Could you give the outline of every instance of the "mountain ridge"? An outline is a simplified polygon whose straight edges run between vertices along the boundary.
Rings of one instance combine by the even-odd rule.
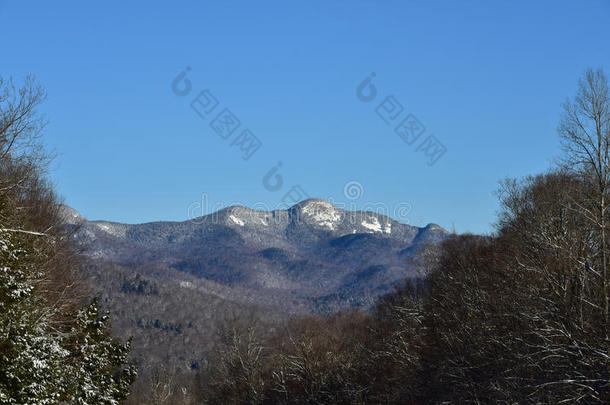
[[[319,198],[310,198],[297,203],[292,206],[285,209],[261,210],[238,204],[221,208],[211,213],[182,220],[158,220],[130,223],[132,222],[124,222],[101,219],[89,219],[85,217],[76,209],[66,204],[60,204],[62,214],[68,223],[74,224],[76,222],[74,218],[80,219],[89,222],[103,222],[115,224],[132,225],[140,225],[156,223],[170,223],[197,222],[207,217],[220,215],[225,212],[240,210],[247,212],[272,214],[277,212],[292,211],[296,210],[297,208],[317,203],[328,206],[333,206],[334,208],[345,212],[374,214],[388,219],[388,220],[406,224],[385,214],[381,214],[368,210],[348,210],[333,205],[333,203],[327,200]],[[441,226],[435,223],[429,223],[424,226],[419,228],[433,227],[443,229]]]
[[[138,269],[144,275],[152,264],[174,270],[168,274],[182,274],[234,288],[250,290],[265,296],[290,297],[301,305],[310,306],[313,312],[356,306],[369,307],[376,298],[406,278],[419,276],[412,260],[426,250],[428,244],[440,242],[450,234],[435,223],[420,227],[412,226],[375,212],[344,210],[323,199],[308,199],[283,210],[263,211],[241,206],[230,206],[209,214],[184,221],[160,221],[132,224],[99,220],[89,221],[67,206],[63,208],[68,224],[75,229],[74,237],[86,248],[85,254],[92,259],[116,263]],[[321,297],[336,297],[336,302],[328,302],[327,308],[318,308]],[[184,280],[175,279],[176,284]]]

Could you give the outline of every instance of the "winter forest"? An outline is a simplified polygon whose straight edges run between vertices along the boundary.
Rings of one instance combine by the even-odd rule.
[[[101,264],[85,254],[87,246],[74,237],[80,227],[67,225],[61,202],[47,174],[53,156],[44,148],[45,120],[37,111],[45,100],[45,89],[33,77],[22,80],[3,77],[0,87],[0,404],[371,404],[480,403],[610,403],[609,273],[610,243],[610,91],[604,70],[588,69],[578,80],[577,92],[563,105],[558,131],[564,154],[544,173],[502,181],[497,194],[501,206],[492,235],[449,234],[441,241],[427,244],[415,262],[421,276],[405,280],[366,309],[356,308],[280,317],[234,304],[212,303],[196,295],[172,309],[173,322],[139,321],[141,329],[183,338],[203,308],[191,313],[193,307],[217,309],[206,313],[201,333],[188,335],[187,347],[205,347],[205,361],[183,365],[164,344],[140,337],[132,341],[113,316],[131,317],[177,294],[169,282],[135,272],[127,266],[109,263]],[[111,288],[124,300],[118,309],[103,288]]]
[[[245,405],[610,404],[610,51],[610,0],[486,1],[482,0],[286,1],[0,1],[0,266],[0,405]]]

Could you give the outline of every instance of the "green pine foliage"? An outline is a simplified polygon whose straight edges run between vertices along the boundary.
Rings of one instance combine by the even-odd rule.
[[[108,316],[100,313],[99,304],[96,299],[73,314],[74,323],[68,332],[61,331],[54,324],[54,320],[43,300],[37,296],[37,285],[44,276],[30,265],[28,250],[16,243],[14,235],[1,231],[0,236],[0,328],[0,404],[55,404],[59,402],[82,404],[117,404],[129,394],[129,388],[135,377],[135,366],[125,366],[130,349],[130,343],[123,344],[111,337],[109,333]]]
[[[35,281],[41,275],[27,265],[27,251],[15,244],[13,235],[4,232],[0,234],[0,258],[1,262],[0,287],[0,404],[55,404],[61,396],[66,383],[61,368],[62,360],[68,357],[69,352],[61,346],[61,338],[53,336],[43,308],[37,305],[35,293]]]
[[[109,336],[109,318],[107,314],[101,315],[98,300],[94,299],[89,305],[79,310],[76,319],[76,324],[73,329],[69,344],[74,349],[72,355],[76,360],[73,365],[73,382],[70,396],[80,404],[116,404],[128,396],[130,387],[136,376],[136,366],[122,367],[126,363],[132,341],[123,344]]]

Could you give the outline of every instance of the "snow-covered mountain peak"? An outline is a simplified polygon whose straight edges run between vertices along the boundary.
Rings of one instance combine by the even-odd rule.
[[[296,219],[308,223],[331,230],[335,230],[344,217],[344,211],[336,207],[328,201],[320,199],[308,199],[294,206],[291,210],[297,215]]]

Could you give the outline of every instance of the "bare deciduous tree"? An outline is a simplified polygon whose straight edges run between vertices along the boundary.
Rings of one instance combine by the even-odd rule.
[[[42,87],[36,83],[33,77],[27,77],[21,87],[17,88],[12,79],[6,80],[0,77],[0,162],[4,166],[11,162],[13,167],[18,162],[21,168],[30,169],[23,172],[22,176],[27,174],[31,175],[33,170],[44,170],[48,161],[48,157],[42,149],[40,142],[41,133],[46,124],[44,118],[39,115],[36,109],[46,99],[46,94]],[[3,189],[9,187],[16,187],[23,178],[5,178],[0,179],[0,184]]]
[[[263,345],[257,325],[258,321],[252,319],[245,325],[240,324],[239,320],[229,319],[222,333],[222,341],[216,351],[213,366],[208,372],[209,385],[203,389],[208,392],[208,402],[234,404],[242,403],[255,404],[262,404],[264,398],[265,380],[263,376]]]
[[[566,155],[564,165],[569,171],[577,173],[590,186],[588,196],[579,206],[586,217],[597,227],[599,238],[599,257],[598,264],[588,268],[599,277],[602,301],[600,305],[607,334],[609,303],[607,232],[608,214],[608,195],[610,187],[610,94],[606,77],[602,70],[593,71],[589,68],[579,83],[578,91],[574,99],[564,104],[564,113],[558,129]]]

